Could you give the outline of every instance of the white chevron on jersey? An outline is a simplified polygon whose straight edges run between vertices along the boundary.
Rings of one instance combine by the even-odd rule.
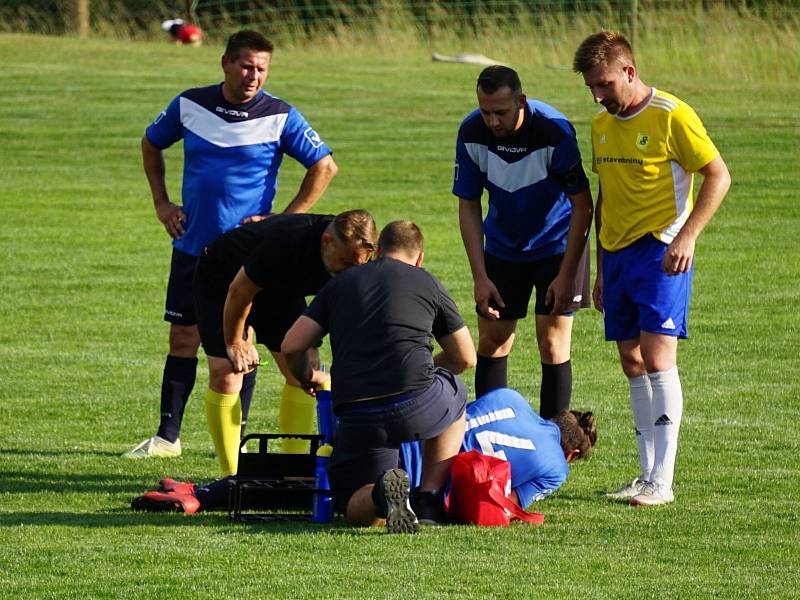
[[[485,174],[490,166],[491,178],[490,183],[505,191],[512,193],[535,184],[547,178],[548,174],[547,167],[550,163],[554,147],[547,147],[535,150],[518,161],[508,163],[494,153],[488,151],[488,147],[481,144],[469,143],[465,145],[471,158]]]
[[[284,113],[272,115],[240,122],[227,122],[204,107],[184,97],[180,97],[180,104],[181,122],[188,130],[207,141],[219,147],[227,148],[274,142],[280,139],[288,114]]]

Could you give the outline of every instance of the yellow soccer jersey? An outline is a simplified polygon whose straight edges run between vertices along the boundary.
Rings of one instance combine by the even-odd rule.
[[[671,243],[693,209],[693,173],[706,165],[719,155],[699,118],[691,107],[674,96],[653,88],[651,97],[639,112],[629,117],[620,117],[601,111],[592,120],[592,170],[599,175],[602,197],[601,228],[599,237],[603,248],[612,251],[620,250],[649,233],[666,243]]]

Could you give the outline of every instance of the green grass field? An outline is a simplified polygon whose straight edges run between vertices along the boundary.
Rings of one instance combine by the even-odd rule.
[[[701,61],[715,45],[693,47],[675,67],[655,52],[639,56],[643,80],[681,96],[696,108],[731,168],[734,183],[728,199],[699,242],[690,340],[682,344],[679,359],[686,401],[673,505],[649,511],[607,502],[602,493],[636,474],[637,463],[627,392],[613,345],[603,342],[601,316],[585,310],[576,317],[574,341],[575,407],[592,409],[599,417],[600,438],[592,460],[576,465],[567,484],[538,507],[547,517],[541,529],[520,524],[501,530],[455,527],[424,530],[419,536],[387,536],[381,531],[299,524],[240,525],[220,514],[158,515],[132,513],[129,501],[166,475],[203,482],[217,475],[201,404],[207,378],[202,368],[185,419],[180,460],[127,461],[118,456],[155,431],[167,328],[161,320],[170,246],[152,208],[141,166],[138,142],[147,123],[182,89],[220,80],[219,48],[181,48],[160,44],[0,35],[0,339],[0,598],[303,597],[333,598],[460,597],[486,598],[799,597],[800,584],[800,410],[798,280],[800,273],[800,195],[797,190],[800,127],[797,114],[800,85],[774,54],[744,52],[752,62]],[[369,209],[381,226],[394,218],[413,218],[427,235],[427,267],[449,288],[473,329],[472,284],[457,227],[457,203],[450,193],[455,132],[462,117],[473,108],[477,66],[431,63],[427,48],[369,50],[330,47],[277,51],[267,89],[295,104],[333,147],[341,171],[317,210]],[[518,68],[528,93],[560,108],[574,121],[585,156],[593,104],[578,75],[551,67],[530,48],[497,56]],[[510,382],[538,406],[539,370],[531,321],[523,322],[510,365]],[[249,431],[275,430],[279,379],[273,366],[261,370]],[[288,160],[284,167],[276,206],[283,206],[295,191],[302,171]],[[172,194],[179,199],[181,150],[166,153]],[[554,57],[566,66],[572,46]]]

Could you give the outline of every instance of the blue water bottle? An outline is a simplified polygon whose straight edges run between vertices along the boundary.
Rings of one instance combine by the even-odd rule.
[[[315,477],[315,487],[320,490],[329,490],[330,488],[328,477],[328,466],[333,449],[331,445],[327,444],[323,444],[318,449],[316,454]],[[317,523],[330,523],[333,518],[333,501],[329,494],[321,493],[315,493],[313,497],[312,512],[312,522]]]
[[[323,437],[323,441],[328,444],[333,443],[336,423],[333,411],[332,403],[331,390],[319,389],[316,392],[316,405],[319,434]]]

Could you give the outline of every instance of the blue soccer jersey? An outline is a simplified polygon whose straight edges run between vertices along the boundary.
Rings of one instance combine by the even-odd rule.
[[[564,115],[545,103],[529,99],[523,125],[509,137],[496,138],[485,124],[479,110],[472,111],[462,123],[457,138],[453,194],[466,200],[479,200],[485,188],[488,192],[488,212],[484,222],[485,252],[503,260],[514,262],[530,262],[565,252],[572,208],[566,195],[589,190],[589,183],[584,171],[574,129]]]
[[[183,210],[187,217],[186,233],[172,243],[178,250],[198,257],[204,247],[220,235],[238,226],[245,217],[271,212],[277,185],[277,175],[284,153],[289,155],[308,168],[332,152],[295,108],[261,90],[254,99],[242,105],[232,105],[224,99],[221,84],[187,90],[174,99],[146,130],[147,138],[153,146],[163,150],[183,138],[184,145],[184,166],[182,196]]]
[[[484,454],[504,459],[511,463],[511,486],[518,495],[521,506],[526,507],[533,502],[542,499],[560,487],[568,476],[569,468],[560,443],[560,432],[557,425],[538,416],[523,397],[516,391],[506,388],[501,388],[489,392],[466,407],[466,429],[462,451],[476,450]],[[422,462],[419,441],[401,445],[401,455],[404,467],[408,473],[414,486],[418,486],[421,480]]]

